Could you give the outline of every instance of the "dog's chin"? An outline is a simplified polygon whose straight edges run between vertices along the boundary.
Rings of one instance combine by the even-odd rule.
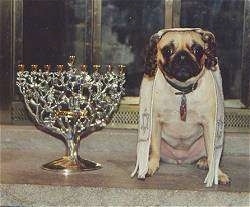
[[[184,68],[182,69],[181,69],[177,72],[172,75],[172,77],[181,82],[184,82],[193,77],[194,77],[193,74],[192,74],[186,71],[189,71],[185,68]]]
[[[186,87],[192,84],[195,84],[200,78],[204,73],[205,69],[204,67],[199,73],[194,74],[188,73],[190,72],[180,71],[179,72],[172,74],[168,74],[165,70],[164,74],[165,78],[169,81],[172,82],[181,87]]]

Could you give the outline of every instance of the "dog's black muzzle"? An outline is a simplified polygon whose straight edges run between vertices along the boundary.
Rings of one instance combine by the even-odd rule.
[[[166,65],[164,69],[165,71],[169,76],[174,78],[179,81],[184,82],[192,77],[196,76],[200,73],[201,69],[199,65],[191,56],[187,51],[178,51],[169,63],[170,64]]]

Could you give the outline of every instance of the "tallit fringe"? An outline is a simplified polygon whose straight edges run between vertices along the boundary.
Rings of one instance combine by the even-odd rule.
[[[149,149],[150,144],[148,139],[147,141],[143,141],[138,143],[137,146],[137,161],[136,166],[132,174],[131,173],[131,177],[134,177],[138,170],[138,179],[145,179],[146,173],[147,175],[148,167]]]

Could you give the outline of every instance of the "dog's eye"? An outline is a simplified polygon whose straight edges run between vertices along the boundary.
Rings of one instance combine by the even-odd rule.
[[[201,56],[203,53],[203,48],[199,45],[194,45],[192,48],[193,54],[196,56]]]
[[[196,49],[193,49],[194,54],[199,54],[203,51],[199,48],[194,48]]]
[[[166,47],[162,49],[162,53],[164,57],[170,57],[174,52],[173,48],[169,47]]]

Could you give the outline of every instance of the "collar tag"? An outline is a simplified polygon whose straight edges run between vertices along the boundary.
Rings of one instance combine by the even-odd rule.
[[[186,121],[187,113],[187,101],[185,93],[182,93],[180,108],[180,117],[182,121]]]

